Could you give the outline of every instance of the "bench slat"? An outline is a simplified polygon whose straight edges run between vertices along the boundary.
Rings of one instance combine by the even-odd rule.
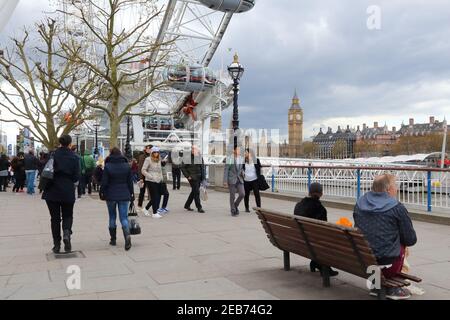
[[[302,223],[304,227],[305,231],[309,232],[313,235],[319,235],[325,238],[329,238],[331,243],[336,240],[339,241],[344,242],[350,245],[347,237],[344,231],[340,230],[341,229],[327,228],[325,229],[318,225],[313,225],[309,223]],[[352,234],[351,234],[356,243],[361,249],[365,249],[364,251],[368,252],[372,252],[366,240],[362,237],[356,237]]]
[[[400,273],[399,276],[406,279],[413,281],[418,283],[422,281],[422,279],[415,276],[403,273]]]
[[[377,265],[376,259],[367,241],[359,230],[354,228],[347,228],[329,223],[308,218],[268,211],[258,208],[256,212],[271,243],[275,246],[284,251],[291,252],[312,260],[311,251],[316,257],[316,261],[321,264],[330,266],[340,270],[345,271],[360,277],[367,279],[369,275],[364,269],[365,265]],[[421,278],[406,274],[399,274],[397,277],[389,279],[382,277],[382,285],[386,287],[403,287],[411,284],[406,279],[417,282],[421,282]]]
[[[342,247],[346,247],[352,250],[353,251],[351,247],[351,243],[349,241],[345,236],[346,235],[339,236],[339,238],[333,238],[333,235],[328,235],[321,233],[312,232],[311,230],[305,230],[306,233],[311,242],[315,242],[328,243],[331,245],[337,245]],[[357,248],[362,254],[369,255],[369,256],[373,255],[371,249],[368,247],[364,246],[360,244],[357,244]]]
[[[362,269],[359,263],[355,258],[352,260],[345,256],[341,255],[337,255],[330,251],[322,251],[318,250],[316,253],[316,257],[317,262],[321,264],[333,266],[341,270],[363,277],[367,277],[370,275],[365,272],[367,271]],[[298,254],[308,259],[312,259],[306,246],[297,242],[290,241],[285,238],[280,238],[276,237],[276,241],[280,246],[283,250]]]
[[[342,242],[333,243],[328,241],[324,241],[323,238],[317,237],[314,235],[308,234],[309,241],[313,248],[317,245],[320,250],[325,250],[331,253],[341,252],[350,259],[357,258],[353,250],[349,245],[348,239],[346,245],[343,245]],[[285,228],[269,223],[271,229],[274,234],[281,238],[288,237],[293,240],[297,240],[306,245],[306,243],[299,232],[290,228]],[[376,263],[371,254],[363,252],[360,252],[368,266],[369,265],[377,264]]]

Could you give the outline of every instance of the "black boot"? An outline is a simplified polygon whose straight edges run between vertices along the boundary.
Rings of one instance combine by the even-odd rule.
[[[324,267],[328,269],[328,273],[330,277],[336,276],[340,273],[339,272],[332,269],[330,268],[332,267]],[[321,274],[322,276],[322,268],[319,268]]]
[[[122,227],[125,240],[125,250],[127,251],[131,248],[132,244],[131,243],[131,239],[130,232],[128,228],[123,228]]]
[[[53,252],[56,253],[60,253],[60,251],[61,245],[60,240],[54,240],[54,247],[52,249]]]
[[[116,244],[116,228],[109,228],[110,237],[111,237],[109,244],[112,246],[115,246]]]
[[[72,252],[71,251],[72,247],[71,246],[71,234],[70,230],[63,230],[63,235],[64,249],[66,253]]]
[[[313,260],[311,260],[310,265],[310,271],[312,272],[316,272],[316,269],[320,270],[319,271],[321,270],[321,266]]]

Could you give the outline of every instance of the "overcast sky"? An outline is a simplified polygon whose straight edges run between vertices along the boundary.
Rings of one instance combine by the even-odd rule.
[[[361,125],[365,122],[372,127],[375,120],[381,125],[398,126],[412,116],[418,122],[426,122],[433,114],[437,119],[450,118],[450,2],[446,0],[317,0],[313,1],[285,0],[258,0],[252,11],[234,16],[212,64],[216,69],[220,68],[221,59],[231,62],[232,56],[227,47],[237,51],[246,70],[241,83],[240,108],[241,127],[280,129],[282,134],[287,134],[287,114],[295,88],[297,89],[305,115],[305,137],[317,133],[320,126],[330,126],[336,129],[338,125]],[[48,0],[22,0],[0,39],[39,16]],[[367,8],[376,4],[381,10],[381,30],[369,30],[367,26],[368,15]],[[230,108],[224,122],[229,121]]]
[[[371,124],[377,120],[381,125],[398,126],[413,116],[417,121],[426,122],[431,114],[442,120],[444,116],[450,117],[450,1],[446,0],[317,0],[313,1],[281,0],[259,0],[253,11],[234,17],[221,46],[223,53],[227,47],[236,48],[246,69],[241,85],[241,127],[258,127],[279,128],[287,133],[287,113],[294,90],[297,89],[305,115],[305,136],[311,136],[321,126],[331,126],[336,130],[337,126]],[[371,30],[367,29],[367,7],[377,4],[381,10],[381,30]]]

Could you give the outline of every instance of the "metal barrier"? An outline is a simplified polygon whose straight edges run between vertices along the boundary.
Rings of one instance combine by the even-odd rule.
[[[272,181],[272,192],[286,192],[307,194],[311,183],[318,182],[322,184],[324,189],[324,195],[344,198],[357,199],[370,190],[375,177],[385,173],[393,174],[397,177],[398,199],[404,204],[426,210],[430,212],[435,208],[449,209],[450,215],[450,169],[419,168],[376,167],[312,166],[276,166],[269,167],[263,166],[263,175]]]

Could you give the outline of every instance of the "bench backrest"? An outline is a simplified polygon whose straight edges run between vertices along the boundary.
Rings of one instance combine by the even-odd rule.
[[[316,261],[320,264],[336,267],[336,268],[364,278],[368,278],[367,267],[373,265],[377,265],[376,259],[368,243],[361,232],[357,229],[353,228],[349,228],[326,222],[308,218],[284,214],[259,208],[255,208],[258,215],[271,243],[275,246],[284,251],[288,251]]]

